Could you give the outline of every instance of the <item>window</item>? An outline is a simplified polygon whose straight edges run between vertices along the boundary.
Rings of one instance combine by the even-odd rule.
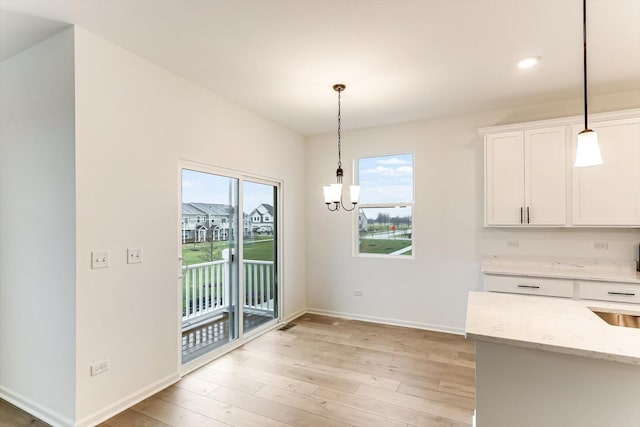
[[[359,158],[357,162],[358,183],[361,188],[360,202],[358,206],[357,231],[356,254],[401,257],[413,257],[413,214],[414,192],[413,177],[414,173],[413,162],[413,154],[399,154],[376,157],[367,157]]]

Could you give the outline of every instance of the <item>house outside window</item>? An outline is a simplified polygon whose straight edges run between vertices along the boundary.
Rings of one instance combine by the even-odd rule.
[[[366,256],[392,257],[413,259],[414,248],[413,229],[414,189],[414,165],[413,154],[397,154],[373,157],[362,157],[357,160],[357,180],[361,188],[360,203],[358,204],[354,250],[355,255]]]

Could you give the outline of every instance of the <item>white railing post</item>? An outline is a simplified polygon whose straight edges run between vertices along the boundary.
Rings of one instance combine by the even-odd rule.
[[[219,260],[203,263],[190,265],[183,267],[183,295],[185,307],[183,309],[183,323],[213,313],[220,312],[230,305],[228,289],[229,283],[229,260]],[[243,265],[246,291],[243,303],[244,307],[263,310],[271,310],[273,306],[273,300],[275,293],[272,287],[273,261],[245,260]]]

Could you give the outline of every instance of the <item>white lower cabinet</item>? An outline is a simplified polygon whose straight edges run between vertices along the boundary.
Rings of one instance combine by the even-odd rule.
[[[582,299],[598,300],[631,303],[640,303],[640,285],[629,284],[627,283],[605,282],[587,282],[581,281],[579,284],[579,297]]]
[[[640,304],[640,284],[621,282],[593,281],[524,276],[491,274],[484,274],[485,287],[487,291],[556,297],[571,298]]]
[[[511,276],[485,275],[485,283],[487,291],[549,296],[573,298],[574,294],[574,286],[572,280],[544,278]]]

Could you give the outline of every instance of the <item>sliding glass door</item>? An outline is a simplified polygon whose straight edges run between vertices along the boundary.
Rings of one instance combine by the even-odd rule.
[[[242,176],[228,176],[205,170],[181,168],[181,224],[180,229],[182,316],[182,364],[187,363],[243,337],[245,333],[276,322],[278,317],[277,226],[278,184],[258,180],[247,180]]]
[[[243,319],[244,333],[270,321],[277,318],[277,242],[277,187],[269,184],[247,181],[243,182],[243,204],[248,214],[245,218],[245,230],[243,244],[243,264],[244,294]]]
[[[182,356],[185,363],[238,338],[239,334],[238,285],[238,267],[235,255],[239,237],[237,230],[238,194],[239,183],[238,179],[213,174],[205,172],[182,169],[181,237],[182,259]]]

